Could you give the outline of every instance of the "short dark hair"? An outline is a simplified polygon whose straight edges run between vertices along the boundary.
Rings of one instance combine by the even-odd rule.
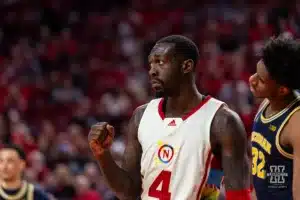
[[[291,38],[277,37],[278,38],[273,38],[268,41],[264,47],[262,53],[262,59],[272,79],[276,81],[278,84],[283,85],[291,89],[300,89],[300,83],[299,79],[300,75],[300,46],[299,42]]]
[[[181,55],[185,58],[183,59],[192,59],[195,65],[197,64],[199,57],[199,51],[196,44],[190,39],[182,35],[171,35],[166,37],[165,37],[156,42],[156,44],[163,43],[171,43],[175,45],[175,55]]]
[[[21,159],[25,161],[26,159],[26,154],[23,149],[19,146],[18,145],[9,143],[10,144],[4,144],[1,149],[8,149],[16,151],[20,158]]]

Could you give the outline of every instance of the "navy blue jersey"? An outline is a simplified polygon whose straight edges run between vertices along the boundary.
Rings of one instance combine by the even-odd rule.
[[[24,181],[21,188],[12,190],[2,189],[4,188],[0,187],[0,200],[49,200],[49,198],[46,193],[45,193],[41,190],[33,185]]]
[[[265,101],[262,105],[255,118],[253,126],[253,130],[251,138],[252,144],[252,168],[253,182],[258,200],[292,200],[293,158],[293,149],[281,146],[279,140],[281,132],[294,112],[300,109],[300,100],[296,99],[283,110],[270,118],[267,118],[263,115],[268,105],[268,101]]]

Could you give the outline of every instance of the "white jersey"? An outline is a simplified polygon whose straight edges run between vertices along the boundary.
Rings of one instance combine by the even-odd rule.
[[[162,109],[163,99],[156,99],[149,102],[140,122],[138,132],[138,139],[142,147],[141,169],[142,181],[142,187],[143,191],[141,195],[142,200],[199,200],[209,174],[211,161],[213,157],[210,144],[210,129],[212,121],[217,111],[224,103],[208,96],[203,102],[188,115],[182,118],[165,118]]]

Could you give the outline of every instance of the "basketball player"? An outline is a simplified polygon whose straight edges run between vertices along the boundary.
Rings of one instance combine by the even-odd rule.
[[[257,65],[256,73],[250,77],[250,88],[254,96],[265,99],[262,103],[254,121],[252,136],[252,152],[253,160],[252,169],[253,181],[256,194],[258,200],[264,200],[268,199],[277,200],[300,200],[300,103],[300,99],[293,90],[300,87],[299,75],[300,73],[300,44],[292,39],[278,37],[269,41],[262,50],[262,58]]]
[[[22,175],[24,170],[26,166],[25,159],[25,154],[18,146],[12,145],[6,145],[0,149],[0,175],[1,179],[0,192],[0,200],[49,200],[48,196],[42,191],[31,184],[27,182],[22,180]]]
[[[106,122],[99,123],[91,127],[88,139],[90,147],[97,161],[108,184],[120,199],[165,200],[193,200],[200,199],[211,168],[211,162],[214,157],[222,162],[225,177],[226,193],[226,200],[250,200],[250,160],[247,154],[247,147],[251,147],[247,140],[245,130],[239,117],[223,103],[211,97],[200,94],[196,87],[195,80],[195,69],[199,56],[197,47],[190,39],[179,35],[173,35],[161,39],[155,44],[149,56],[149,71],[152,87],[160,98],[155,99],[136,109],[129,123],[127,144],[122,168],[115,163],[109,150],[114,134],[114,128]]]

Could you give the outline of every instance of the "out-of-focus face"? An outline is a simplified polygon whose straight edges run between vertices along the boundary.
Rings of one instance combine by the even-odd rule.
[[[15,180],[21,178],[23,172],[25,168],[25,161],[21,159],[17,152],[15,150],[11,149],[3,149],[1,150],[0,151],[0,175],[2,180],[5,181],[10,181]]]
[[[84,174],[89,178],[91,178],[99,176],[99,173],[97,165],[94,163],[87,163],[84,167]]]
[[[257,66],[256,73],[252,75],[249,79],[250,89],[254,96],[258,98],[275,98],[278,96],[279,92],[279,87],[274,80],[272,80],[262,60],[260,60],[257,64]]]
[[[86,176],[82,175],[78,175],[78,177],[77,175],[75,179],[76,185],[76,189],[77,193],[79,193],[80,194],[85,192],[89,190],[90,188],[90,182],[88,178]]]
[[[149,63],[150,67],[149,72],[150,79],[151,81],[152,89],[156,92],[157,96],[167,96],[173,93],[178,87],[180,83],[182,75],[179,64],[175,59],[174,54],[174,45],[169,43],[159,43],[154,46],[148,58]]]
[[[34,169],[39,172],[39,171],[43,170],[43,169],[45,165],[45,158],[43,154],[39,151],[35,151],[31,153],[30,153],[28,161],[29,161],[33,169]]]

